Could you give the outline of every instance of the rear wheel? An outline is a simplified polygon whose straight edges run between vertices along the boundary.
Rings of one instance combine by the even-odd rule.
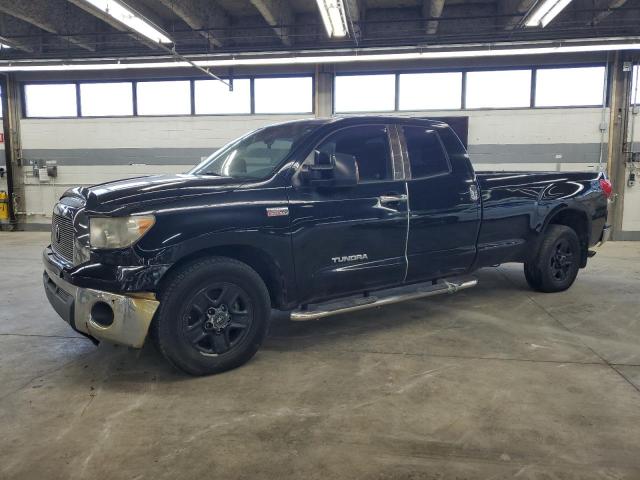
[[[218,373],[244,364],[257,352],[266,334],[270,312],[270,303],[267,289],[259,275],[246,264],[229,258],[211,257],[188,264],[173,274],[161,296],[161,303],[156,321],[154,338],[161,352],[172,364],[190,374],[199,375]]]
[[[557,292],[566,290],[574,283],[579,269],[580,257],[580,245],[578,237],[574,230],[564,225],[549,225],[541,244],[535,257],[524,264],[525,277],[530,287],[541,292]]]

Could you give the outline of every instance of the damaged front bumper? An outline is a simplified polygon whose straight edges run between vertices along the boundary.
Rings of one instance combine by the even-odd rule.
[[[159,303],[153,293],[137,293],[119,294],[76,286],[63,279],[52,267],[45,251],[43,281],[46,295],[53,308],[75,330],[95,340],[102,340],[137,348],[142,347],[148,332],[149,327]]]

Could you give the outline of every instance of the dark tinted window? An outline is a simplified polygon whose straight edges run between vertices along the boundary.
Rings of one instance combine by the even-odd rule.
[[[324,141],[317,149],[331,155],[337,153],[353,155],[358,166],[360,181],[379,181],[393,178],[390,157],[390,150],[386,126],[363,126],[343,129],[333,134]]]
[[[435,130],[430,128],[409,126],[403,128],[410,162],[411,166],[412,178],[419,178],[437,174],[449,172],[450,170],[449,162],[438,135]]]

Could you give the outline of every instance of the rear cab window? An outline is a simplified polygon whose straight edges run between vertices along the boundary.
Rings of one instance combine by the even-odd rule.
[[[451,172],[451,167],[450,160],[438,133],[435,128],[424,126],[402,126],[407,152],[411,169],[411,179],[417,179],[447,174]]]

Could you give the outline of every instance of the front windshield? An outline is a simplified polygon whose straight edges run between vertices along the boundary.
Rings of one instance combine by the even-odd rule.
[[[257,130],[228,144],[215,152],[189,172],[190,174],[232,177],[242,179],[263,179],[272,174],[290,152],[315,129],[319,127],[319,123],[312,121],[276,125]]]

